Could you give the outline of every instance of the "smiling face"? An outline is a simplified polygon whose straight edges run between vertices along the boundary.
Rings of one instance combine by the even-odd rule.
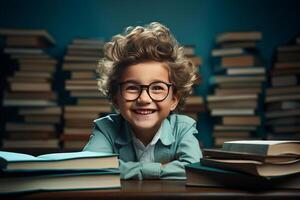
[[[114,100],[115,106],[126,120],[131,124],[131,128],[137,136],[140,135],[146,134],[154,136],[161,124],[164,119],[169,115],[170,111],[172,111],[176,108],[178,101],[178,97],[173,94],[173,89],[171,85],[168,96],[162,101],[157,102],[151,99],[146,90],[147,89],[142,90],[141,95],[136,100],[130,101],[125,100],[120,93],[120,89]],[[120,82],[128,82],[135,83],[139,85],[148,85],[154,82],[159,82],[170,83],[169,74],[168,68],[166,67],[164,63],[151,61],[149,62],[145,62],[128,66],[124,71],[120,79]]]

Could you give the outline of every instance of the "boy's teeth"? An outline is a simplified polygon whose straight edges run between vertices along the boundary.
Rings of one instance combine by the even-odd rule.
[[[144,115],[153,113],[153,111],[151,110],[137,110],[135,111],[139,114],[143,114]]]

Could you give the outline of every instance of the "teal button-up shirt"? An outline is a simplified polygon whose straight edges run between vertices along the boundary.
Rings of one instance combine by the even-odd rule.
[[[172,114],[164,120],[161,126],[161,136],[154,149],[154,156],[155,162],[140,162],[137,160],[135,151],[132,142],[132,138],[130,126],[126,120],[119,114],[112,114],[94,121],[94,128],[89,141],[84,148],[84,150],[90,151],[116,153],[119,154],[120,171],[122,179],[186,179],[184,165],[191,163],[198,162],[202,155],[197,138],[193,135],[198,133],[196,127],[196,123],[192,118],[182,115]]]

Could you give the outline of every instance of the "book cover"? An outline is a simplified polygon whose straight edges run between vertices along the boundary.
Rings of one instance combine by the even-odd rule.
[[[289,154],[293,154],[300,155],[300,141],[286,141],[266,140],[243,140],[239,141],[235,141],[227,142],[224,143],[222,148],[223,150],[239,152],[244,152],[263,155],[276,155]]]
[[[240,159],[241,160],[233,159],[223,159],[205,158],[201,158],[200,163],[205,166],[218,168],[221,169],[237,171],[257,176],[268,177],[280,176],[289,175],[293,174],[300,173],[300,160],[298,159],[290,161],[283,162],[277,163],[270,163],[262,162],[254,160],[250,160]]]
[[[218,43],[232,42],[241,41],[257,41],[262,39],[262,33],[259,31],[245,31],[241,32],[226,32],[222,33],[217,36],[216,41]]]
[[[9,36],[17,36],[30,37],[34,36],[37,37],[41,37],[47,40],[49,43],[54,44],[56,43],[55,39],[50,35],[48,31],[43,29],[34,29],[36,30],[30,29],[17,29],[1,28],[0,31],[0,35]]]
[[[0,166],[2,170],[64,170],[69,169],[73,170],[78,169],[80,170],[85,169],[93,169],[114,168],[118,168],[118,160],[116,154],[95,152],[83,151],[79,152],[57,153],[47,154],[41,155],[36,157],[31,155],[4,151],[0,151]]]

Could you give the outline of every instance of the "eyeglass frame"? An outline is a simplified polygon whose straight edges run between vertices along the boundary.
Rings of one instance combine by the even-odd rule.
[[[124,100],[125,99],[127,101],[135,101],[139,98],[140,98],[141,95],[144,89],[145,90],[146,88],[146,91],[151,100],[156,102],[160,102],[165,100],[169,95],[170,91],[170,87],[174,85],[172,83],[168,83],[161,81],[155,81],[147,85],[139,84],[136,83],[131,81],[126,81],[124,82],[120,82],[119,84],[119,88],[120,94]],[[162,83],[166,85],[168,89],[167,95],[161,100],[156,100],[151,97],[149,90],[150,85],[151,85],[157,83]],[[140,91],[138,96],[136,96],[138,97],[132,100],[127,100],[122,94],[122,88],[121,86],[127,83],[131,83],[135,84],[140,87]]]

